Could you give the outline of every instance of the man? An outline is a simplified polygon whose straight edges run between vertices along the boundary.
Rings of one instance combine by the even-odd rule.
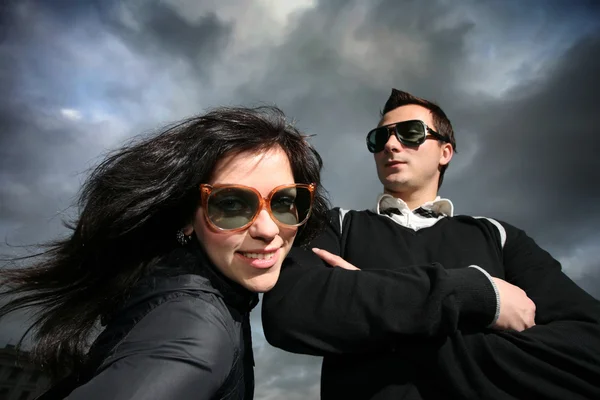
[[[572,282],[561,270],[561,265],[517,227],[492,219],[453,215],[453,203],[436,195],[456,146],[452,125],[442,110],[433,103],[394,89],[384,108],[379,126],[367,135],[367,146],[374,155],[378,176],[385,189],[373,211],[332,210],[331,222],[323,234],[311,244],[315,252],[294,248],[273,291],[263,297],[263,324],[267,340],[273,345],[292,352],[324,356],[321,386],[322,399],[600,399],[600,303]]]

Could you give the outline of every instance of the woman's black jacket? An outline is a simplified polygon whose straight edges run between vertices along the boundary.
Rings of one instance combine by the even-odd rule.
[[[109,399],[113,400],[222,399],[252,399],[254,388],[253,356],[249,322],[249,312],[257,304],[257,295],[232,282],[216,271],[197,244],[192,244],[173,252],[141,279],[123,304],[112,316],[90,350],[88,363],[82,370],[61,382],[41,399],[67,398],[71,400],[92,400]]]

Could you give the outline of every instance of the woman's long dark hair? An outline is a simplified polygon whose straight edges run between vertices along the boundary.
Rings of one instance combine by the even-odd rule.
[[[296,243],[305,243],[317,232],[329,206],[320,183],[321,158],[299,131],[288,123],[282,111],[275,107],[252,108],[218,108],[203,115],[182,121],[148,138],[138,138],[111,154],[93,170],[83,186],[78,201],[79,215],[74,222],[65,224],[72,231],[67,238],[46,244],[42,253],[27,259],[28,267],[11,269],[4,267],[0,270],[0,283],[3,288],[2,296],[9,300],[0,310],[0,317],[19,309],[36,309],[29,331],[33,332],[32,358],[56,379],[83,364],[91,332],[98,319],[111,313],[150,265],[177,246],[176,231],[192,220],[200,201],[199,184],[210,180],[215,164],[226,154],[262,151],[278,145],[287,153],[297,183],[316,183],[318,187],[311,219],[298,232]]]

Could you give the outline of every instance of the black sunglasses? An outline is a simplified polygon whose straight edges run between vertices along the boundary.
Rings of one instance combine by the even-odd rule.
[[[366,139],[368,150],[372,153],[376,153],[383,150],[392,133],[394,133],[399,142],[407,146],[416,147],[424,143],[428,136],[436,139],[440,141],[450,143],[450,139],[438,133],[430,128],[422,120],[409,120],[379,127],[372,130],[368,133]]]

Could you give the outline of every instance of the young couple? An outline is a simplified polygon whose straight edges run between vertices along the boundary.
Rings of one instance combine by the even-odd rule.
[[[26,268],[1,270],[0,281],[9,300],[0,310],[0,316],[21,308],[36,307],[33,355],[55,378],[55,385],[41,399],[252,399],[254,388],[253,358],[248,315],[257,302],[257,293],[264,292],[263,319],[267,341],[288,351],[324,356],[321,396],[326,399],[561,398],[595,398],[600,396],[600,304],[561,273],[561,266],[520,230],[497,220],[453,215],[453,203],[436,195],[456,146],[450,120],[436,104],[393,89],[378,126],[367,134],[367,149],[372,152],[384,190],[374,211],[329,210],[320,182],[321,158],[300,132],[288,124],[282,112],[274,108],[221,108],[179,123],[113,153],[94,170],[82,188],[79,215],[68,238],[54,242]],[[103,328],[88,350],[88,345],[99,320]]]

